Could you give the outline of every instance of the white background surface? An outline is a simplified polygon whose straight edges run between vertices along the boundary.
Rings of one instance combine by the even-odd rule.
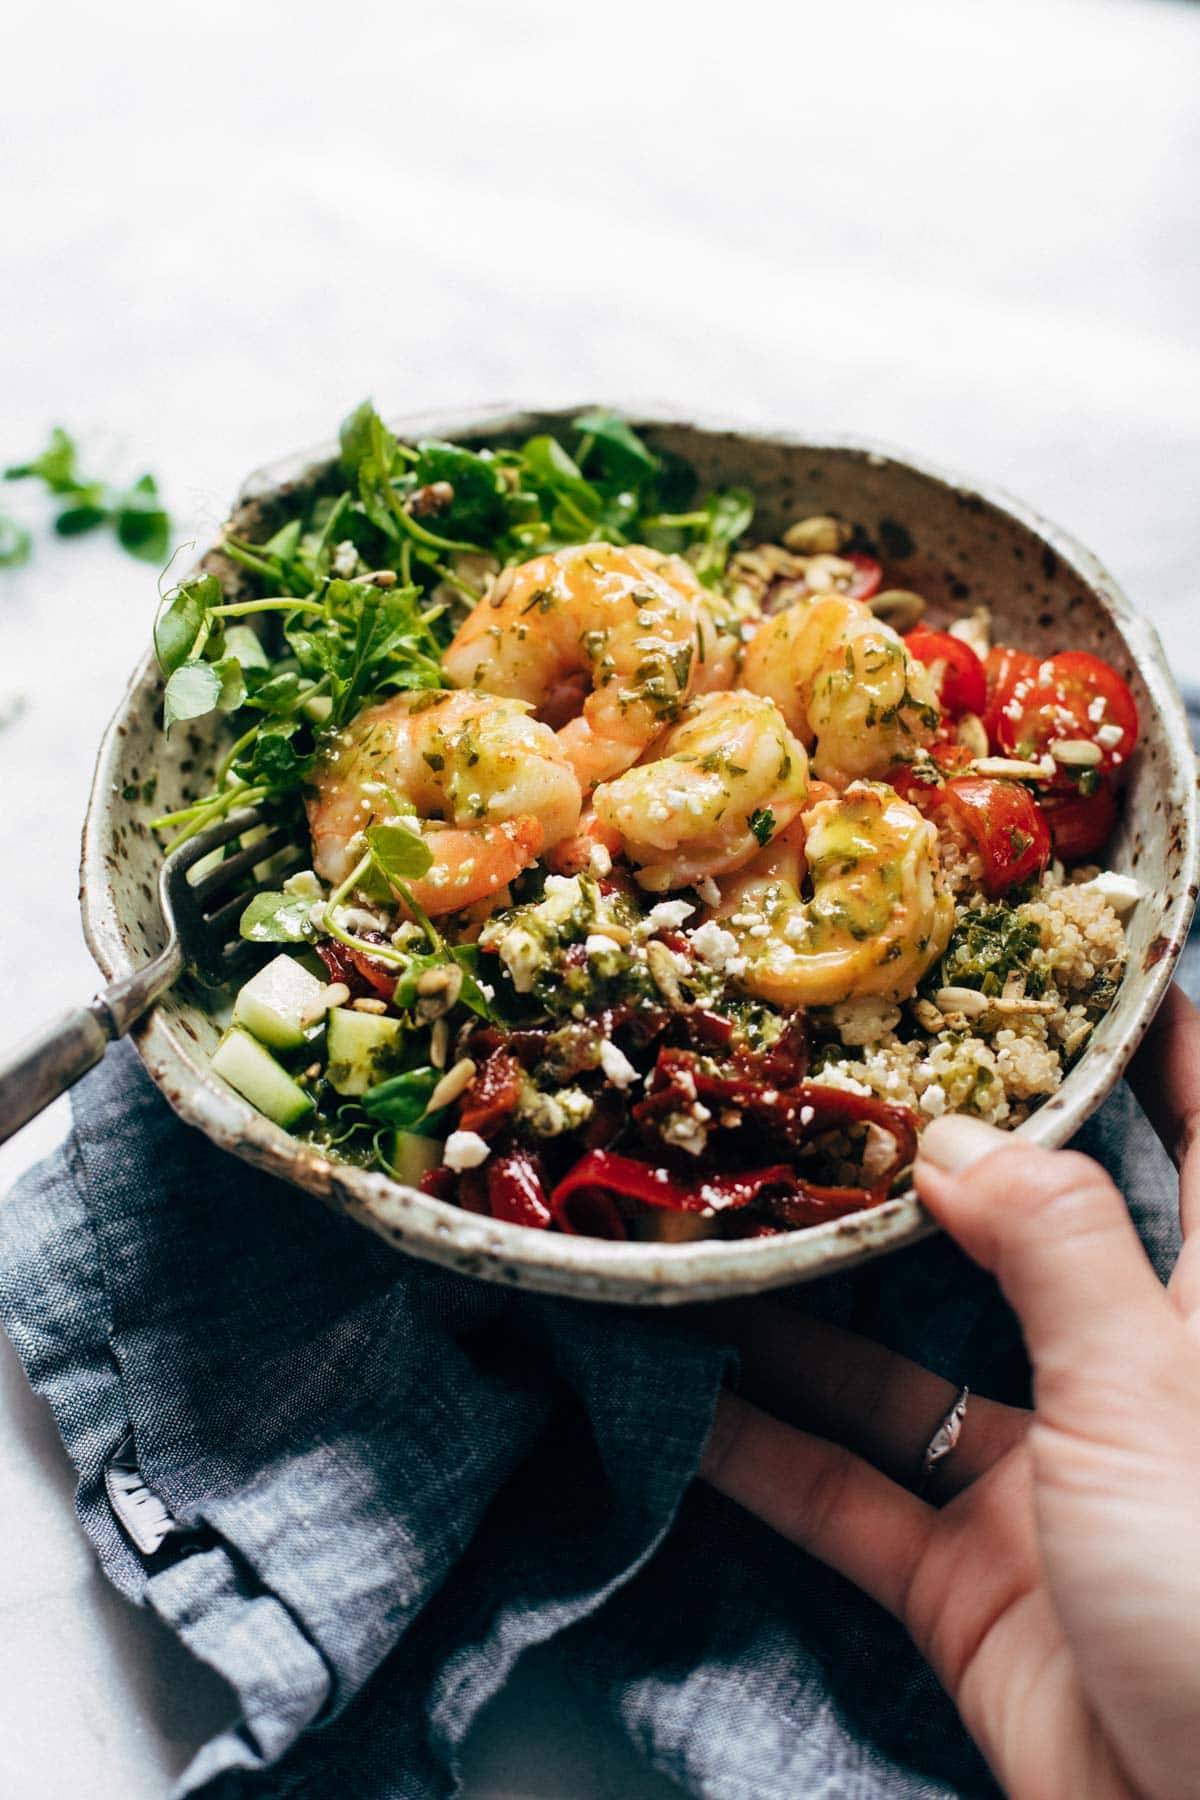
[[[118,9],[9,2],[0,160],[4,261],[0,293],[1,462],[32,454],[56,421],[78,431],[100,473],[159,475],[185,539],[210,533],[250,467],[321,439],[364,393],[392,413],[450,401],[644,399],[795,427],[881,437],[1010,487],[1090,544],[1161,627],[1181,676],[1200,683],[1199,341],[1200,9],[1170,0],[841,0],[837,7],[741,0],[736,6],[474,0],[319,7],[297,0],[182,8],[129,0]],[[72,1522],[69,1477],[52,1431],[7,1353],[0,1366],[0,1793],[36,1800],[157,1796],[222,1706],[173,1645],[106,1591]],[[0,733],[0,959],[6,998],[0,1046],[93,987],[75,913],[75,854],[94,747],[149,630],[154,575],[101,542],[40,542],[29,568],[0,577],[0,691],[25,710]],[[472,1796],[633,1794],[628,1767],[602,1731],[542,1675],[501,1708],[473,1749]],[[59,1108],[0,1153],[4,1184],[62,1131]],[[37,521],[34,498],[11,488],[0,499]]]

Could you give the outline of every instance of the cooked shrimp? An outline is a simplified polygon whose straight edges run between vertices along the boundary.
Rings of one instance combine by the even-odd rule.
[[[820,800],[801,815],[803,851],[794,826],[783,859],[772,845],[770,867],[750,866],[723,886],[721,921],[734,935],[747,964],[739,979],[757,997],[785,1007],[829,1005],[854,997],[906,998],[946,946],[954,918],[953,900],[942,888],[933,826],[885,785],[857,782],[840,795]],[[805,865],[812,884],[812,899],[801,899],[799,888]]]
[[[690,885],[704,877],[738,869],[756,855],[768,838],[787,827],[803,806],[808,791],[808,758],[772,701],[743,691],[707,694],[690,702],[681,719],[654,747],[654,758],[595,789],[594,806],[598,821],[616,833],[627,856],[638,866],[638,884],[655,893]]]
[[[823,595],[796,603],[765,621],[746,648],[742,678],[745,687],[775,700],[791,727],[813,753],[813,772],[837,785],[860,777],[883,774],[889,766],[932,738],[940,717],[930,671],[908,654],[900,635],[875,617],[865,603],[842,596]]]
[[[697,660],[713,628],[703,592],[690,568],[679,559],[642,549],[594,543],[546,554],[502,574],[491,594],[470,613],[443,657],[443,666],[453,685],[526,700],[559,729],[558,738],[585,790],[628,769],[676,716],[695,686]]]
[[[361,713],[327,748],[314,776],[316,792],[307,804],[316,872],[332,883],[343,881],[363,852],[363,832],[371,824],[416,817],[434,860],[426,875],[407,884],[418,903],[431,915],[453,912],[497,894],[548,847],[575,832],[582,803],[578,780],[550,729],[529,716],[530,708],[521,701],[455,692],[401,693]]]

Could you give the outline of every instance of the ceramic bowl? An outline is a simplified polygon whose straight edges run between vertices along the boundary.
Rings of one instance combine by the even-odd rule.
[[[1093,555],[1015,500],[869,443],[831,442],[634,416],[652,445],[687,457],[703,485],[745,484],[756,494],[755,538],[772,539],[797,517],[832,511],[860,523],[877,542],[891,584],[921,591],[943,619],[986,602],[1000,639],[1039,653],[1084,646],[1113,663],[1134,689],[1143,727],[1110,864],[1137,877],[1145,891],[1129,923],[1129,962],[1118,1000],[1058,1092],[1019,1129],[1022,1137],[1051,1147],[1064,1143],[1113,1088],[1163,997],[1189,925],[1196,893],[1197,809],[1195,766],[1184,709],[1153,628],[1135,613]],[[272,1124],[208,1071],[221,1027],[199,990],[185,979],[133,1033],[143,1062],[178,1114],[221,1146],[346,1212],[399,1249],[473,1276],[588,1299],[662,1305],[716,1299],[810,1279],[915,1242],[933,1228],[913,1192],[844,1219],[768,1239],[664,1245],[570,1237],[480,1218],[372,1173],[339,1164]],[[87,942],[108,980],[122,976],[160,949],[162,932],[155,887],[161,854],[147,821],[205,791],[228,736],[215,719],[162,738],[160,674],[150,654],[136,671],[102,744],[83,842],[82,901]],[[261,471],[249,481],[237,502],[236,527],[243,537],[265,538],[280,521],[282,505],[322,483],[333,447]],[[571,411],[423,417],[396,421],[401,436],[441,436],[480,442],[562,428]],[[238,574],[214,549],[203,561],[236,587]]]

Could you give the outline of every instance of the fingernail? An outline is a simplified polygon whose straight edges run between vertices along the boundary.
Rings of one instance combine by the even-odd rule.
[[[1008,1141],[1008,1134],[997,1127],[978,1119],[963,1115],[948,1115],[932,1121],[920,1138],[919,1158],[948,1173],[959,1172],[977,1162]]]

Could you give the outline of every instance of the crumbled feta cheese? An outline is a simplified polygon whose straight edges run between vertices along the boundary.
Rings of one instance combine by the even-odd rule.
[[[517,993],[529,993],[532,988],[534,976],[544,959],[543,949],[537,939],[527,929],[517,926],[505,933],[499,944],[499,955],[508,970]]]
[[[1103,719],[1106,705],[1104,695],[1096,695],[1089,705],[1087,711],[1087,716],[1090,722],[1098,723]]]
[[[705,904],[710,907],[715,907],[720,904],[721,896],[720,888],[712,876],[703,876],[696,884],[696,890]]]
[[[518,1108],[519,1115],[538,1136],[553,1137],[574,1129],[590,1117],[594,1104],[591,1097],[578,1088],[563,1088],[553,1095],[528,1086],[522,1094]]]
[[[633,1084],[637,1078],[637,1070],[621,1050],[609,1038],[601,1042],[599,1057],[601,1068],[607,1080],[614,1086],[623,1089]]]
[[[703,1152],[707,1142],[706,1125],[689,1114],[675,1113],[668,1115],[661,1125],[660,1129],[663,1140],[697,1157]]]
[[[678,929],[696,909],[692,904],[682,900],[658,902],[646,916],[641,925],[640,930],[649,935],[663,930]]]
[[[1113,749],[1121,742],[1123,735],[1122,727],[1114,723],[1107,723],[1100,726],[1095,733],[1095,742],[1104,749]]]
[[[1122,917],[1131,910],[1144,895],[1145,889],[1135,878],[1106,869],[1087,882],[1078,884],[1079,890],[1098,894],[1109,904],[1117,915]]]
[[[732,933],[722,928],[714,921],[710,920],[695,929],[690,935],[690,942],[696,953],[706,965],[718,971],[725,969],[731,957],[736,955],[738,947],[737,940]]]
[[[591,872],[598,877],[603,878],[610,874],[612,869],[612,857],[606,846],[600,843],[592,845],[590,853],[590,864]]]
[[[445,1166],[455,1171],[461,1171],[479,1166],[488,1158],[490,1151],[489,1143],[474,1131],[455,1130],[445,1140],[443,1161]]]
[[[931,1117],[938,1117],[945,1113],[947,1105],[947,1098],[944,1088],[938,1083],[932,1083],[920,1096],[919,1103],[920,1109]]]
[[[322,896],[322,887],[315,873],[309,868],[297,872],[283,881],[282,888],[285,893],[303,898],[317,900]]]

